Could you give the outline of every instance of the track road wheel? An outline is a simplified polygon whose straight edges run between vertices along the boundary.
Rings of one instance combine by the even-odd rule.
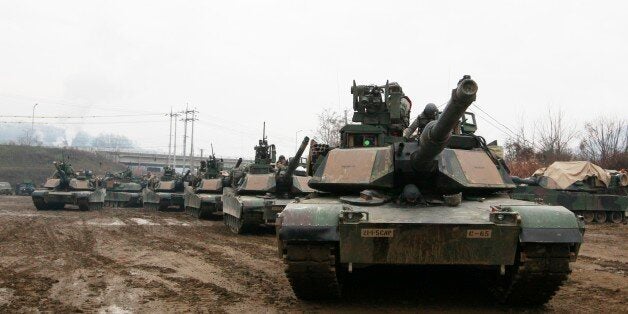
[[[341,297],[341,285],[337,270],[337,260],[335,254],[335,246],[327,244],[287,244],[284,256],[284,261],[286,264],[285,272],[288,279],[295,294],[299,299],[309,300],[335,299]]]
[[[500,302],[514,306],[541,306],[549,301],[567,278],[570,272],[569,264],[570,256],[569,244],[557,243],[544,244],[542,243],[526,243],[521,245],[520,251],[515,265],[507,266],[505,275],[498,274],[493,289],[496,296]]]
[[[623,221],[624,217],[624,216],[623,212],[619,211],[614,211],[610,212],[610,218],[613,223],[620,223]]]
[[[583,210],[582,215],[584,219],[585,223],[589,224],[593,223],[595,219],[595,215],[594,212],[590,211],[584,211]]]
[[[599,211],[595,213],[595,221],[599,223],[605,223],[607,220],[607,213],[604,211]]]

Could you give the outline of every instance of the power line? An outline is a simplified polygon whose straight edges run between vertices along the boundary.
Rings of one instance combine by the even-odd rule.
[[[34,116],[34,118],[39,119],[74,119],[95,118],[103,118],[126,117],[150,116],[160,116],[164,114],[121,114],[119,115],[95,115],[73,116]],[[33,118],[33,116],[25,115],[0,115],[0,118]]]
[[[126,124],[149,123],[160,123],[164,121],[151,120],[149,121],[139,121],[135,120],[133,121],[119,121],[97,122],[34,122],[34,124],[39,125],[79,125],[88,123],[91,124],[99,124],[103,125],[118,124]],[[0,124],[31,124],[31,121],[0,121]]]

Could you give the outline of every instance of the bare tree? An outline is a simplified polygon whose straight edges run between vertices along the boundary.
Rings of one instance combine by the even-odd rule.
[[[628,168],[628,121],[624,119],[599,118],[591,122],[585,123],[585,133],[580,143],[580,154],[581,158],[590,160],[606,168],[613,169]]]
[[[530,140],[527,139],[527,134],[524,123],[519,123],[520,126],[512,136],[507,139],[504,146],[505,150],[505,158],[512,175],[523,177],[530,176],[535,171],[543,165],[539,161],[538,154],[535,147],[534,138]]]
[[[569,145],[577,138],[578,133],[572,124],[565,122],[564,113],[560,108],[557,112],[553,112],[550,108],[546,119],[537,124],[535,130],[537,134],[539,150],[543,157],[544,161],[548,163],[558,160],[569,160],[572,156],[572,151]]]
[[[345,121],[343,117],[337,112],[331,109],[325,108],[318,116],[319,122],[319,126],[316,132],[318,140],[333,147],[340,146],[340,129],[345,125]]]

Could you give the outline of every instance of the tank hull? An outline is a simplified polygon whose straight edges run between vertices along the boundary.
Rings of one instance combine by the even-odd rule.
[[[32,198],[35,205],[38,210],[55,209],[61,209],[68,205],[78,206],[80,210],[100,209],[103,206],[106,192],[104,188],[99,188],[92,191],[58,191],[46,189],[35,190],[31,195]]]
[[[107,190],[105,197],[104,204],[107,207],[113,207],[117,208],[122,207],[141,207],[142,203],[142,195],[141,191],[125,191]]]
[[[551,205],[563,206],[576,214],[584,217],[586,223],[603,223],[607,222],[618,223],[626,222],[626,212],[628,209],[628,196],[624,196],[601,193],[590,193],[582,191],[555,190],[546,188],[539,186],[524,186],[519,186],[512,192],[511,197],[515,199],[530,201],[534,202],[536,201]]]
[[[218,193],[196,193],[192,187],[186,187],[184,203],[186,212],[187,212],[200,219],[205,219],[220,218],[222,214],[222,194]]]
[[[223,207],[223,219],[232,232],[239,234],[244,233],[252,233],[258,231],[259,227],[274,227],[278,214],[294,199],[280,199],[272,197],[249,195],[239,195],[231,188],[225,188],[222,195]]]
[[[501,196],[480,202],[464,202],[456,207],[439,206],[421,207],[405,207],[391,203],[375,206],[359,206],[343,203],[337,198],[314,198],[289,204],[280,215],[277,231],[279,252],[287,265],[286,273],[297,296],[304,299],[316,299],[342,296],[341,288],[353,269],[375,267],[379,265],[396,266],[410,266],[435,265],[475,267],[494,275],[508,276],[512,274],[513,280],[503,280],[494,286],[495,290],[501,290],[500,301],[517,303],[512,299],[523,297],[536,304],[547,301],[567,277],[569,270],[568,263],[576,257],[583,237],[584,225],[573,213],[562,207],[545,206]],[[529,261],[529,267],[539,264],[556,270],[556,278],[537,299],[522,292],[530,288],[515,280],[528,273],[533,281],[551,273],[551,269],[543,269],[539,272],[521,267],[527,253],[529,257],[538,253],[540,260]],[[498,219],[500,212],[503,220]]]
[[[184,192],[161,192],[146,188],[143,192],[142,195],[142,202],[144,207],[149,209],[166,211],[167,210],[177,210],[184,211]]]

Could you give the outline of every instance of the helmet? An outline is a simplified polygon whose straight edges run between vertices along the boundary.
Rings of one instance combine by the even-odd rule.
[[[435,104],[431,103],[428,103],[425,107],[423,111],[422,115],[427,118],[432,118],[432,119],[436,118],[436,114],[438,113],[438,109]]]

